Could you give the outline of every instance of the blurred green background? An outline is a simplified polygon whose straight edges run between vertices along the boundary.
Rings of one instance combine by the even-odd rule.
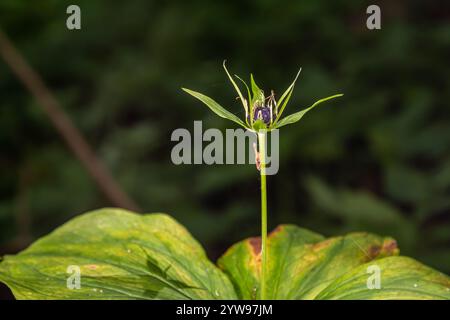
[[[366,27],[368,1],[208,1],[76,1],[46,0],[34,1],[2,0],[0,4],[0,26],[53,91],[70,117],[120,184],[145,212],[167,212],[187,227],[205,247],[210,257],[215,260],[231,243],[259,233],[259,180],[254,166],[172,165],[170,133],[177,128],[193,129],[193,120],[203,120],[204,129],[234,127],[231,123],[215,116],[204,106],[180,90],[182,85],[207,94],[234,112],[242,115],[242,108],[221,66],[223,59],[227,59],[229,70],[246,78],[251,71],[263,89],[280,93],[289,85],[300,65],[303,70],[286,113],[300,110],[320,98],[340,92],[346,93],[344,97],[315,109],[298,124],[284,128],[280,135],[280,172],[269,178],[269,227],[273,228],[280,223],[294,223],[329,236],[363,230],[396,237],[403,253],[450,274],[450,89],[450,16],[445,1],[376,1],[382,10],[382,30],[369,31]],[[69,219],[83,212],[111,205],[64,143],[39,105],[1,59],[0,69],[0,255],[16,252]],[[70,32],[66,27],[66,9],[69,4],[79,4],[82,15],[82,30]]]

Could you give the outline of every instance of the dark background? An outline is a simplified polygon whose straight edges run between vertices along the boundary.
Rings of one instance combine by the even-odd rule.
[[[180,90],[182,86],[206,93],[235,113],[242,115],[242,108],[221,66],[223,59],[227,59],[229,70],[246,78],[251,71],[263,89],[282,93],[302,65],[303,70],[286,113],[297,111],[328,95],[344,92],[344,97],[315,109],[298,124],[281,129],[280,172],[268,179],[270,229],[281,223],[293,223],[329,236],[364,230],[396,238],[403,253],[450,274],[450,128],[449,124],[450,78],[450,14],[443,1],[274,1],[76,1],[47,0],[33,1],[2,0],[0,4],[0,26],[27,60],[44,79],[67,113],[126,192],[146,212],[167,212],[187,227],[205,247],[211,259],[215,259],[234,242],[259,233],[259,175],[253,166],[172,165],[170,133],[177,128],[193,129],[193,120],[202,120],[204,128],[235,128],[234,124],[217,117],[204,106]],[[86,211],[112,205],[60,137],[42,108],[12,73],[4,61],[0,59],[0,255],[16,252],[69,219]],[[66,27],[66,9],[69,4],[79,4],[82,15],[82,30],[70,32]],[[382,30],[366,29],[366,9],[369,4],[379,4],[382,11]],[[9,297],[8,289],[0,288],[0,297]]]

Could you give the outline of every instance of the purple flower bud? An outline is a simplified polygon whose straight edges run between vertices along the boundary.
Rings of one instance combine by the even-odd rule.
[[[269,107],[265,106],[263,107],[259,107],[255,108],[254,113],[254,119],[257,120],[261,120],[267,125],[269,125],[271,121],[271,115],[273,118],[273,116]]]
[[[270,107],[264,106],[265,107],[261,107],[259,106],[254,109],[253,119],[254,121],[258,120],[262,120],[266,125],[269,125],[271,121],[271,117],[272,119],[272,121],[274,121],[276,117],[276,115],[272,113],[271,115]],[[248,122],[250,122],[250,115],[248,115],[247,118]]]

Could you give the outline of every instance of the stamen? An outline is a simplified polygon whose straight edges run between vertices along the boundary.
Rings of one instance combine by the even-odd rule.
[[[270,124],[272,124],[273,118],[272,104],[271,102],[269,107],[270,115]]]

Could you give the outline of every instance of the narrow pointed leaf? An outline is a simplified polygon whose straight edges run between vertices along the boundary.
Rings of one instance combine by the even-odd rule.
[[[293,91],[296,82],[302,70],[302,68],[300,68],[294,80],[291,84],[282,95],[278,101],[277,104],[277,116],[276,120],[278,120],[283,112],[286,106],[289,101]]]
[[[255,102],[259,101],[260,102],[264,103],[264,95],[263,91],[259,88],[254,80],[253,74],[251,74],[251,85],[253,97],[252,98],[252,107],[254,107]]]
[[[241,78],[237,75],[233,75],[242,82],[246,88],[248,96],[248,101],[251,102],[252,98],[250,90],[246,82]]]
[[[250,90],[248,86],[244,80],[238,76],[237,75],[233,75],[242,82],[246,88],[248,96],[248,100],[247,100],[251,105],[252,98]],[[246,120],[245,118],[247,125],[249,125],[250,126],[253,121],[253,117],[254,115],[252,110],[248,110],[248,112],[250,112],[253,114],[246,113]],[[249,109],[252,109],[250,105]],[[249,120],[250,118],[250,122],[249,124]]]
[[[247,116],[248,113],[248,105],[247,101],[244,98],[239,88],[232,77],[228,71],[226,67],[226,61],[223,62],[223,67],[227,75],[231,82],[238,94],[243,106]]]
[[[240,125],[246,129],[246,125],[238,117],[227,110],[220,105],[215,101],[209,97],[198,92],[189,89],[183,88],[182,89],[182,90],[188,93],[196,98],[202,102],[206,105],[215,113],[219,116],[226,119],[230,120]]]
[[[311,106],[308,108],[290,115],[283,118],[277,122],[275,123],[274,128],[279,128],[284,126],[290,124],[297,122],[309,111],[321,103],[335,98],[343,96],[343,94],[337,94],[317,101]]]

